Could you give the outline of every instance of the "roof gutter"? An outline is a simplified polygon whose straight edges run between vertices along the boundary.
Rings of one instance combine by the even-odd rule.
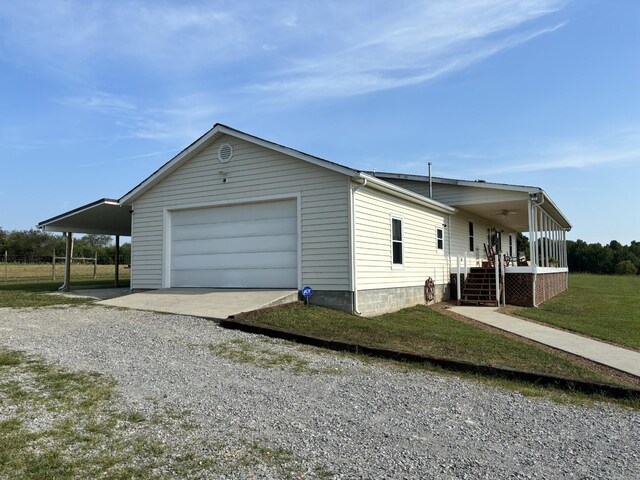
[[[571,230],[572,226],[571,222],[567,219],[559,208],[547,194],[543,189],[540,189],[540,193],[542,197],[542,201],[538,204],[539,206],[545,203],[551,207],[551,208],[561,221],[565,223],[564,228],[567,230]]]

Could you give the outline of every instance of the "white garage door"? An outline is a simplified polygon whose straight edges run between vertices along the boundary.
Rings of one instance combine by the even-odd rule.
[[[252,288],[297,288],[297,244],[297,209],[295,200],[287,200],[217,207],[174,211],[171,216],[171,287],[229,287]]]

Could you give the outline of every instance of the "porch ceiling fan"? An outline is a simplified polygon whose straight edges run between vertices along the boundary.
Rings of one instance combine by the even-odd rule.
[[[516,215],[518,212],[515,210],[504,209],[495,213],[491,214],[491,216],[502,216],[506,217]]]

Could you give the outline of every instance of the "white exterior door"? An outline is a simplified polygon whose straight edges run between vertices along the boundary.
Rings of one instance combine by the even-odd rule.
[[[298,266],[298,224],[296,199],[174,211],[171,215],[171,287],[268,288],[297,288]]]

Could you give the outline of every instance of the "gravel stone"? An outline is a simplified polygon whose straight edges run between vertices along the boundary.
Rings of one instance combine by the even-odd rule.
[[[151,411],[152,404],[187,412],[195,435],[202,443],[202,453],[206,455],[208,446],[231,440],[291,451],[306,471],[305,478],[319,476],[318,465],[338,478],[503,478],[526,479],[555,478],[634,478],[640,470],[640,412],[607,404],[592,406],[561,405],[478,383],[422,371],[402,371],[387,364],[362,362],[353,357],[221,328],[214,322],[192,317],[90,306],[68,308],[14,309],[0,308],[0,345],[38,355],[72,370],[93,370],[113,377],[123,398],[138,409]],[[267,368],[249,360],[257,352],[290,355],[305,362],[306,367],[295,371],[283,363]],[[269,469],[256,467],[250,476],[269,479]],[[227,352],[233,348],[250,356],[242,361]]]

